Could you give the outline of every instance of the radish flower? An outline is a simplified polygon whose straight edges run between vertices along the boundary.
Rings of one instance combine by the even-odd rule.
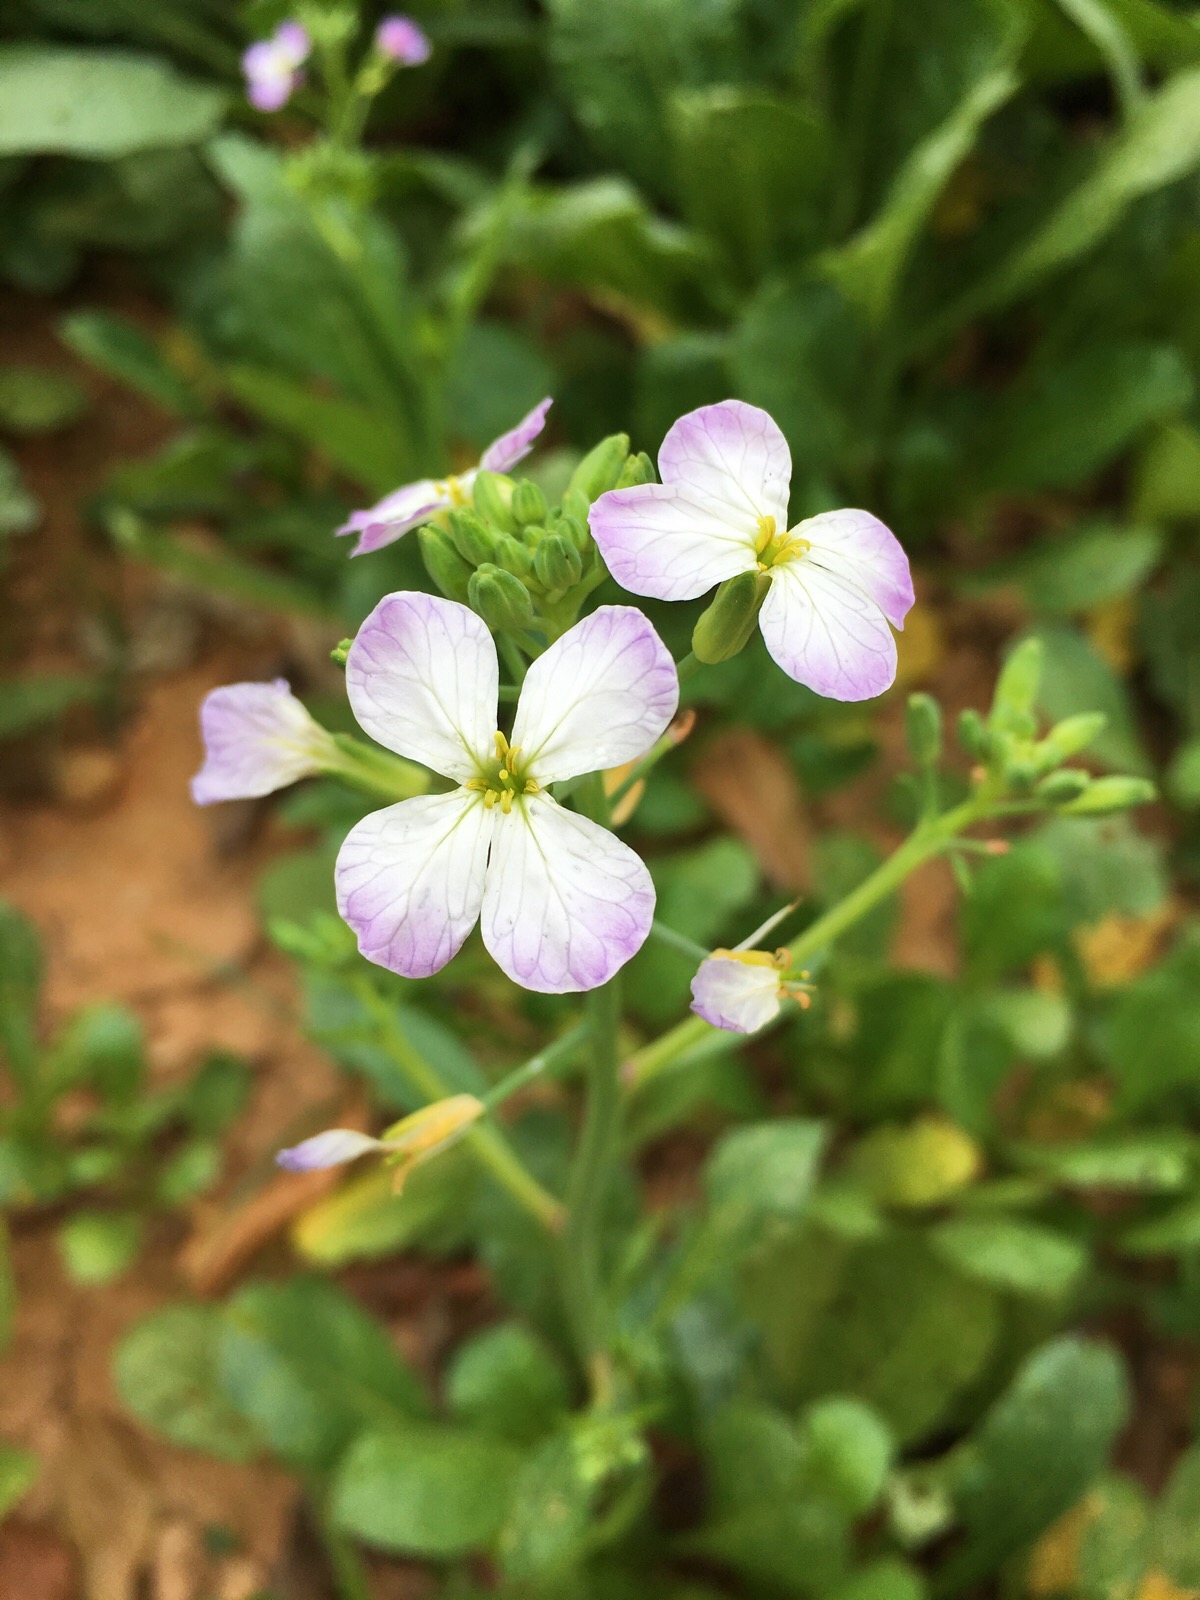
[[[403,66],[412,67],[422,64],[430,58],[432,48],[428,37],[415,21],[405,15],[393,14],[384,17],[378,26],[375,36],[376,46],[382,55]]]
[[[427,977],[449,962],[479,919],[485,946],[510,979],[529,989],[557,993],[590,989],[605,982],[640,949],[651,927],[656,893],[640,858],[608,830],[556,803],[545,786],[635,759],[648,750],[672,720],[679,698],[674,663],[647,619],[633,607],[604,606],[569,630],[528,668],[510,738],[497,730],[499,672],[495,645],[483,621],[465,606],[418,592],[401,592],[385,597],[362,625],[346,662],[347,693],[358,722],[377,742],[453,780],[452,792],[410,799],[369,815],[350,831],[335,867],[338,907],[367,959],[409,978]]]
[[[460,475],[441,480],[427,479],[401,486],[369,509],[353,512],[347,522],[336,530],[338,536],[354,533],[360,535],[351,555],[356,556],[382,549],[430,518],[435,513],[470,503],[473,484],[478,470],[506,472],[527,456],[544,425],[552,401],[550,397],[544,399],[512,429],[491,443],[484,452],[477,466]]]
[[[311,1171],[345,1164],[368,1152],[380,1152],[395,1169],[394,1192],[399,1193],[410,1171],[457,1140],[486,1112],[483,1102],[471,1094],[459,1094],[430,1104],[389,1127],[379,1139],[354,1130],[338,1128],[326,1130],[294,1146],[277,1152],[276,1163],[288,1171]]]
[[[793,960],[786,946],[771,953],[753,948],[795,910],[795,901],[772,916],[736,947],[714,949],[695,974],[691,986],[693,1001],[691,1009],[714,1027],[740,1033],[754,1033],[778,1016],[784,998],[792,997],[805,1010],[811,1003],[806,970],[793,979],[784,978]]]
[[[338,753],[333,737],[311,717],[283,678],[268,682],[247,682],[221,687],[207,694],[199,713],[206,760],[191,781],[192,798],[198,806],[236,799],[260,797],[338,765]]]
[[[311,51],[311,41],[306,29],[293,19],[281,23],[270,38],[255,42],[244,53],[242,63],[249,102],[259,111],[273,112],[282,108],[301,81],[300,69]]]
[[[787,674],[823,696],[850,701],[877,696],[894,682],[897,658],[892,628],[900,629],[914,598],[908,561],[899,543],[883,523],[864,510],[841,510],[819,514],[788,528],[791,452],[781,431],[767,412],[734,399],[689,412],[671,427],[659,452],[660,483],[609,491],[592,506],[589,526],[612,575],[629,591],[666,600],[690,600],[738,574],[758,572],[770,580],[757,618],[769,653]]]

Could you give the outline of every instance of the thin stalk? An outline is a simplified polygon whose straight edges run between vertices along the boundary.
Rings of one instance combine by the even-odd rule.
[[[526,1168],[505,1137],[492,1124],[473,1128],[464,1140],[491,1174],[523,1208],[551,1233],[561,1232],[565,1221],[563,1206]],[[437,1072],[413,1045],[396,1021],[391,1008],[365,976],[357,974],[352,983],[354,992],[378,1026],[384,1046],[396,1064],[418,1091],[431,1103],[446,1098],[451,1091]]]
[[[572,1060],[588,1035],[588,1025],[582,1022],[507,1075],[480,1099],[490,1112],[532,1081],[552,1075]]]
[[[609,812],[615,812],[620,802],[636,784],[644,778],[664,756],[679,745],[688,735],[694,722],[694,714],[686,711],[676,719],[645,754],[634,763],[629,772],[608,797]]]
[[[309,1494],[315,1521],[324,1547],[339,1600],[373,1600],[372,1588],[364,1562],[353,1542],[335,1523],[329,1509],[327,1493],[319,1482],[309,1483]]]
[[[707,960],[712,951],[655,918],[651,927],[651,937],[693,960],[699,962]]]
[[[681,685],[693,676],[704,665],[692,651],[685,656],[676,664],[678,680]]]

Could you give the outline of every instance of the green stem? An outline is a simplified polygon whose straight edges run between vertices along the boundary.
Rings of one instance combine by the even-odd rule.
[[[371,1585],[365,1565],[355,1545],[335,1523],[328,1505],[328,1495],[320,1483],[309,1482],[309,1492],[315,1519],[326,1553],[339,1600],[373,1600]]]
[[[699,962],[708,959],[712,951],[655,918],[651,927],[651,937],[693,960]]]
[[[563,1206],[526,1168],[504,1136],[492,1124],[473,1128],[464,1141],[493,1176],[523,1208],[551,1233],[561,1232],[565,1220]],[[417,1090],[431,1103],[446,1098],[451,1089],[413,1045],[397,1022],[392,1010],[365,975],[358,974],[351,982],[354,992],[379,1028],[383,1044],[397,1065]]]
[[[690,730],[692,723],[691,713],[684,712],[684,717],[663,733],[646,754],[637,760],[627,775],[608,797],[609,811],[615,811],[620,802],[633,787],[667,754],[679,745]]]
[[[551,1075],[573,1060],[580,1046],[588,1036],[588,1024],[579,1024],[515,1069],[481,1097],[486,1109],[490,1112],[532,1081]]]
[[[693,651],[684,656],[676,665],[678,680],[681,685],[699,671],[703,664]]]
[[[519,698],[519,690],[524,681],[527,670],[527,664],[520,649],[509,635],[501,633],[496,636],[500,654],[513,677]]]

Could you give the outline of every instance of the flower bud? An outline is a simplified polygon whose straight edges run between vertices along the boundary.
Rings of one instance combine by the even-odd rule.
[[[529,480],[523,479],[515,484],[512,495],[511,510],[517,522],[522,526],[544,522],[547,514],[547,504],[544,493],[536,484]]]
[[[342,638],[330,653],[330,660],[334,664],[344,669],[349,651],[354,641],[352,637]]]
[[[726,660],[740,653],[752,635],[760,609],[770,584],[770,575],[747,571],[721,583],[715,598],[696,623],[692,638],[692,649],[700,661],[711,664]]]
[[[991,752],[991,743],[982,717],[976,709],[969,707],[960,712],[957,725],[957,732],[959,743],[965,754],[973,760],[977,761],[986,760]]]
[[[583,494],[589,504],[601,494],[617,486],[628,456],[630,443],[628,435],[620,433],[604,439],[583,457],[575,469],[570,480],[569,488]]]
[[[576,519],[586,527],[588,524],[590,504],[583,492],[575,488],[569,488],[564,494],[560,503],[560,516],[570,516]]]
[[[476,567],[492,559],[496,542],[496,534],[475,511],[467,508],[455,508],[446,513],[450,537],[457,552],[470,567]]]
[[[578,582],[582,575],[582,562],[579,552],[560,532],[548,534],[540,543],[534,555],[534,569],[539,582],[549,591],[568,589]]]
[[[521,581],[510,573],[491,563],[485,563],[472,574],[468,586],[468,604],[495,631],[522,631],[533,623],[533,610],[529,592]]]
[[[650,457],[643,451],[627,458],[616,487],[623,488],[639,486],[656,482],[656,473]]]
[[[494,559],[496,564],[523,581],[530,575],[534,567],[534,558],[529,548],[517,538],[509,535],[503,535],[495,540]]]
[[[474,508],[484,520],[504,532],[512,534],[518,532],[518,523],[511,509],[514,486],[511,479],[501,474],[480,469],[475,476],[472,493]]]
[[[1064,769],[1052,773],[1037,784],[1036,791],[1037,795],[1049,803],[1057,805],[1073,800],[1082,794],[1089,786],[1091,782],[1089,774],[1078,769]]]
[[[1044,771],[1058,765],[1084,749],[1097,737],[1106,725],[1108,718],[1101,712],[1090,712],[1071,716],[1055,725],[1037,747],[1039,763]]]
[[[471,567],[457,552],[449,535],[435,525],[425,525],[417,530],[417,537],[427,572],[444,596],[459,603],[467,603]]]
[[[1041,680],[1044,651],[1041,640],[1031,636],[1025,639],[1010,653],[1001,670],[994,695],[992,715],[1004,728],[1013,727],[1014,719],[1029,718],[1032,714]]]
[[[1108,776],[1092,781],[1081,795],[1061,808],[1061,814],[1074,816],[1083,815],[1099,815],[1120,811],[1151,802],[1157,798],[1157,787],[1146,779],[1128,776]]]
[[[592,538],[586,522],[569,513],[561,513],[554,525],[554,532],[571,543],[581,555],[587,550]]]
[[[906,709],[906,739],[910,755],[918,767],[926,768],[934,766],[940,758],[942,750],[942,713],[938,702],[926,693],[913,693],[908,699]]]

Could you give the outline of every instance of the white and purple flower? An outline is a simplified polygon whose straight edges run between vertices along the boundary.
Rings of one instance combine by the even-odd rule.
[[[353,1161],[367,1152],[381,1153],[396,1170],[393,1191],[398,1193],[411,1170],[461,1138],[486,1111],[484,1103],[472,1094],[457,1094],[424,1107],[388,1128],[381,1137],[375,1138],[355,1130],[340,1128],[327,1129],[295,1146],[278,1151],[275,1162],[285,1170],[303,1172],[325,1169]]]
[[[260,797],[338,765],[338,753],[333,737],[315,721],[282,678],[269,682],[245,682],[218,688],[206,696],[199,713],[206,760],[190,782],[194,803],[206,805],[229,800]]]
[[[244,53],[242,60],[247,96],[252,106],[263,112],[275,112],[283,107],[302,80],[301,68],[311,52],[311,41],[307,30],[296,20],[284,20],[270,38],[254,42]]]
[[[462,474],[441,480],[427,479],[401,486],[369,509],[353,512],[347,522],[336,530],[337,535],[359,534],[358,541],[351,553],[355,556],[375,551],[390,544],[440,511],[469,504],[474,480],[480,469],[504,474],[528,455],[543,428],[552,399],[547,396],[512,429],[492,442],[484,452],[477,466]]]
[[[385,596],[361,627],[346,662],[347,693],[358,722],[377,742],[455,781],[452,792],[407,800],[367,816],[350,831],[337,860],[337,903],[365,958],[409,978],[428,977],[448,963],[480,920],[484,945],[509,978],[528,989],[554,993],[587,990],[604,983],[639,950],[651,928],[656,892],[640,858],[608,830],[555,802],[545,786],[636,759],[653,745],[676,713],[679,681],[671,657],[648,620],[633,607],[604,606],[564,633],[527,671],[510,738],[497,731],[499,672],[495,646],[484,622],[464,605],[414,591]]]
[[[431,55],[432,47],[428,37],[415,21],[405,15],[394,14],[383,17],[374,36],[376,47],[382,55],[402,66],[413,67],[423,64]]]
[[[898,658],[892,628],[901,629],[914,597],[907,556],[889,529],[866,510],[840,510],[819,514],[788,528],[791,456],[783,433],[765,411],[734,399],[689,412],[671,427],[658,454],[661,482],[607,492],[591,507],[590,528],[611,573],[629,591],[666,600],[690,600],[740,573],[760,571],[771,579],[758,619],[768,651],[787,674],[825,697],[851,701],[877,696],[893,683]]]

